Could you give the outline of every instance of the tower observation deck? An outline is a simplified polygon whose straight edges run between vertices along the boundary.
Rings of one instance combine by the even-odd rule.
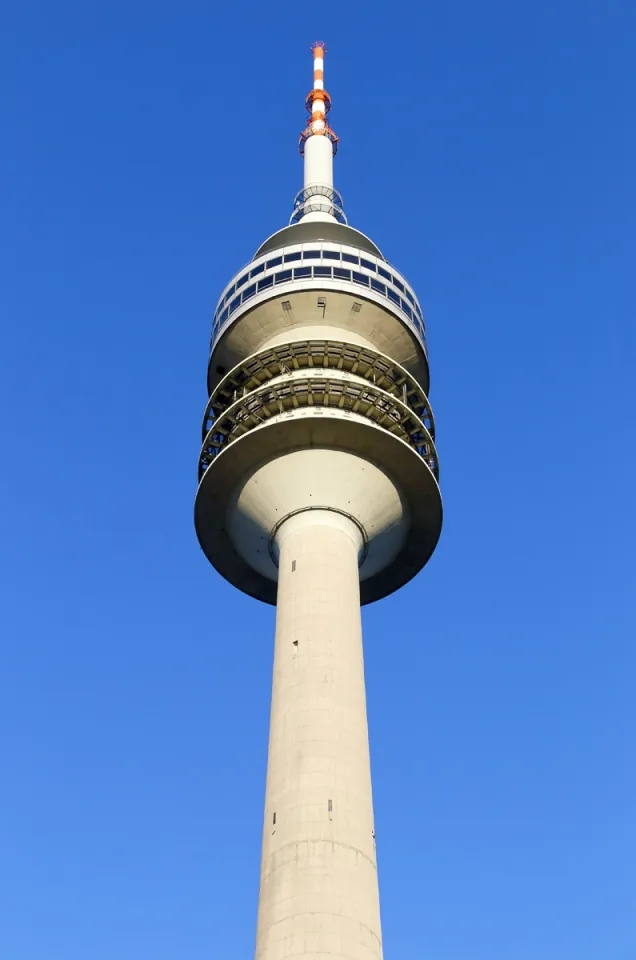
[[[310,116],[298,143],[304,158],[304,187],[296,196],[289,224],[268,238],[223,290],[214,314],[195,512],[196,533],[204,553],[218,572],[241,591],[277,607],[271,716],[255,960],[381,960],[382,948],[364,680],[360,605],[383,598],[409,581],[427,563],[439,539],[442,517],[434,420],[428,398],[429,371],[424,318],[413,288],[370,239],[347,223],[342,200],[333,183],[333,158],[339,142],[327,119],[332,102],[324,87],[324,43],[314,44],[314,85],[305,102]]]

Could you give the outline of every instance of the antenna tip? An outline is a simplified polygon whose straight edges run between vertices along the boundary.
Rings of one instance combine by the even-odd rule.
[[[321,49],[326,54],[327,50],[326,44],[322,41],[317,41],[311,44],[310,49],[315,53],[316,49]]]

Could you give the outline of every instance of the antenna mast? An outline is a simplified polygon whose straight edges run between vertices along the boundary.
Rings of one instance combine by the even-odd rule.
[[[311,44],[314,62],[314,80],[313,87],[306,99],[306,107],[310,117],[299,139],[299,149],[304,158],[304,183],[302,216],[294,219],[326,220],[331,221],[344,219],[340,209],[339,196],[335,201],[334,209],[333,157],[337,150],[338,138],[329,125],[327,115],[331,107],[331,99],[324,86],[324,58],[327,48],[321,40]]]

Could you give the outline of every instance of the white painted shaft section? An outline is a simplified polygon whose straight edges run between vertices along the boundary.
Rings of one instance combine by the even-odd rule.
[[[304,188],[320,186],[327,188],[325,192],[324,203],[329,203],[330,191],[333,187],[333,147],[330,139],[324,135],[312,135],[306,141],[304,147]],[[335,218],[329,213],[320,211],[307,213],[302,219],[306,221],[320,221],[334,222]],[[321,196],[317,195],[314,199],[320,202]]]
[[[324,84],[323,80],[324,74],[324,57],[320,56],[315,53],[314,56],[314,89],[324,89]]]
[[[324,135],[313,135],[306,140],[304,150],[304,188],[319,184],[329,188],[333,187],[333,147],[330,139]]]
[[[317,510],[299,514],[284,523],[279,532],[279,573],[272,702],[256,952],[256,960],[382,960],[382,951],[363,660],[358,569],[361,535],[355,523],[335,513]]]

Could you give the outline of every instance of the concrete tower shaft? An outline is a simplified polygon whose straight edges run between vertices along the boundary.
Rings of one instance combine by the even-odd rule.
[[[256,960],[380,960],[382,952],[364,681],[360,606],[388,595],[412,578],[430,558],[440,534],[442,518],[434,419],[428,399],[429,369],[423,316],[415,291],[369,238],[347,224],[340,195],[333,185],[333,155],[338,142],[326,119],[332,102],[324,87],[324,44],[314,44],[314,86],[306,100],[310,118],[300,142],[305,168],[304,186],[296,198],[290,224],[266,240],[223,290],[214,314],[195,512],[196,529],[203,551],[218,571],[243,592],[277,607],[274,672],[256,952]]]
[[[359,601],[358,563],[363,544],[359,528],[340,514],[301,513],[286,521],[278,532],[280,560],[272,700],[256,955],[259,960],[276,960],[295,955],[314,960],[328,956],[380,960],[382,953]]]

